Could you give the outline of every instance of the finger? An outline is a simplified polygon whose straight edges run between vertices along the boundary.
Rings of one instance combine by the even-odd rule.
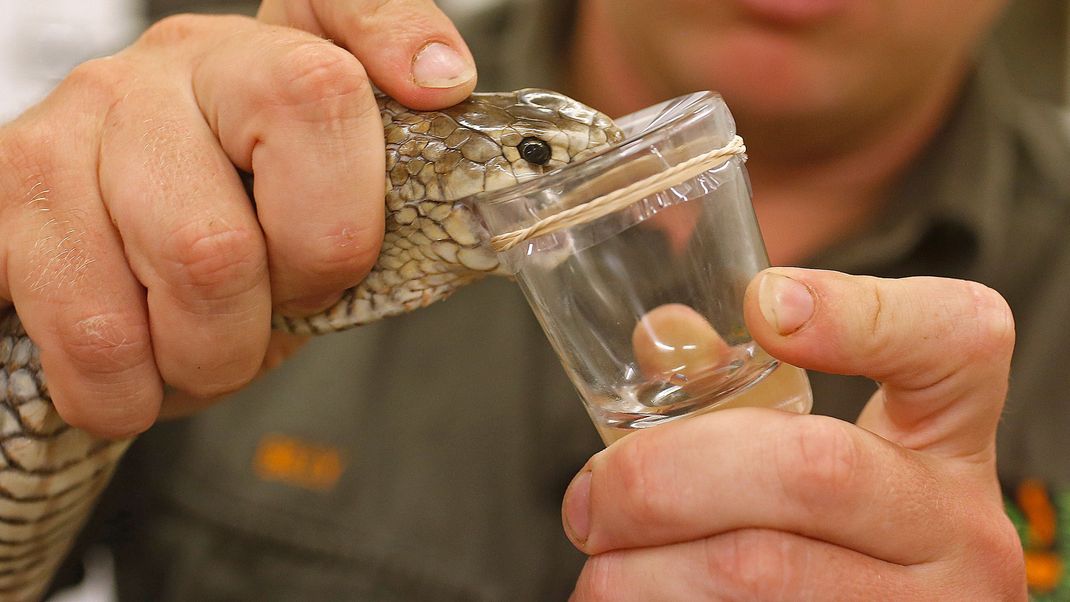
[[[210,397],[238,389],[252,378],[264,355],[270,330],[271,299],[264,242],[255,215],[233,168],[194,105],[168,102],[184,93],[166,82],[157,82],[131,91],[110,110],[101,145],[100,186],[107,208],[124,241],[126,255],[135,274],[146,289],[155,360],[166,383],[199,396]]]
[[[956,474],[946,474],[926,456],[892,444],[853,425],[827,417],[802,415],[759,409],[742,408],[702,415],[632,434],[594,456],[569,487],[563,506],[563,521],[570,538],[584,553],[593,554],[615,549],[645,547],[695,539],[744,528],[771,528],[819,539],[895,563],[910,564],[929,561],[957,542],[953,530],[988,513],[1002,513],[997,501],[981,496],[969,510],[950,504],[950,492],[966,492],[980,488]],[[927,520],[936,511],[942,521]]]
[[[874,400],[880,406],[868,408],[863,426],[887,438],[917,450],[937,451],[948,456],[976,458],[990,463],[994,448],[994,434],[1006,392],[1014,334],[1013,320],[1006,303],[995,291],[976,283],[938,278],[876,279],[823,271],[779,268],[762,273],[747,289],[744,314],[754,339],[773,356],[798,366],[832,373],[864,375],[882,383],[882,394]]]
[[[261,26],[230,36],[226,22],[213,20],[205,26],[217,28],[226,38],[201,59],[193,75],[194,92],[202,111],[232,162],[255,175],[254,190],[258,218],[266,239],[273,299],[284,313],[305,314],[324,309],[337,299],[343,290],[359,283],[375,263],[384,230],[385,156],[382,123],[372,89],[359,62],[342,49],[307,33]]]
[[[264,22],[294,27],[330,38],[353,53],[365,67],[376,85],[386,93],[409,107],[422,110],[438,109],[458,103],[471,94],[476,84],[476,69],[471,53],[451,21],[429,0],[395,0],[387,2],[380,0],[266,0],[261,5],[258,16]]]
[[[659,306],[646,313],[634,327],[632,335],[632,348],[640,371],[646,378],[682,383],[683,389],[697,395],[703,386],[710,386],[702,381],[727,358],[730,350],[728,344],[705,318],[690,306],[674,303]]]
[[[295,335],[279,331],[272,331],[267,350],[257,375],[258,377],[276,368],[295,353],[310,339],[306,336]],[[195,396],[180,390],[171,389],[166,391],[159,414],[159,418],[164,420],[185,417],[208,407],[217,402],[219,398],[208,398]]]
[[[0,152],[4,165],[0,172],[0,265],[5,266],[0,283],[4,296],[13,299],[27,333],[39,347],[41,363],[48,378],[48,389],[58,413],[67,423],[104,437],[125,437],[145,430],[155,419],[162,394],[162,382],[155,367],[142,288],[127,267],[121,242],[104,210],[98,195],[95,132],[104,111],[99,92],[104,86],[99,64],[93,63],[76,69],[42,106],[41,113],[63,106],[80,106],[80,117],[57,124],[51,119],[26,118],[0,133]],[[62,148],[50,142],[56,140],[66,141]]]
[[[571,601],[578,602],[589,600],[638,601],[659,600],[761,600],[765,601],[842,600],[942,599],[931,589],[921,590],[914,579],[918,569],[878,560],[848,549],[793,534],[761,529],[746,529],[688,542],[664,546],[606,553],[588,559],[579,577]],[[971,586],[964,590],[944,592],[968,599],[988,599],[983,597],[971,598],[963,594],[976,590]]]

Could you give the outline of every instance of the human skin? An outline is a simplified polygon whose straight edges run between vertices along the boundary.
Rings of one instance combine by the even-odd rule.
[[[135,434],[150,426],[160,412],[165,382],[183,393],[166,413],[181,413],[241,387],[295,343],[269,334],[272,308],[297,316],[320,310],[369,272],[383,235],[384,141],[370,81],[410,106],[427,109],[449,106],[465,98],[475,87],[475,71],[468,49],[451,23],[429,0],[266,1],[261,10],[265,22],[298,25],[314,33],[270,25],[242,17],[177,16],[157,23],[127,50],[77,67],[47,99],[0,129],[0,305],[15,303],[27,332],[38,344],[55,406],[66,422],[100,435],[115,437]],[[255,173],[255,210],[246,197],[234,166]],[[457,60],[433,54],[452,47]]]
[[[827,0],[838,7],[830,13],[807,20],[776,19],[747,6],[754,0],[666,0],[580,0],[576,32],[570,50],[569,93],[611,115],[620,115],[664,99],[706,88],[723,94],[747,143],[755,206],[774,263],[789,265],[803,261],[824,247],[864,226],[884,206],[885,192],[937,131],[967,74],[970,56],[1006,0]],[[780,3],[781,5],[819,3],[825,0]]]
[[[821,151],[841,153],[870,138],[884,134],[885,124],[898,123],[928,97],[945,96],[959,84],[976,46],[1007,0],[806,0],[838,5],[831,13],[796,22],[748,8],[751,0],[579,0],[579,23],[575,42],[580,52],[591,53],[584,40],[593,37],[609,47],[598,59],[607,59],[595,68],[581,61],[573,65],[578,81],[590,82],[590,91],[580,95],[599,98],[599,106],[615,114],[629,112],[669,97],[701,89],[713,89],[723,94],[750,140],[770,138],[778,143],[765,154],[797,161]]]
[[[466,96],[474,86],[474,71],[416,86],[411,58],[431,40],[443,41],[468,57],[463,42],[429,0],[268,0],[260,10],[264,21],[295,26],[335,40],[345,51],[314,35],[233,18],[183,17],[162,22],[119,56],[81,66],[51,97],[0,131],[0,301],[14,301],[31,336],[40,343],[51,392],[64,420],[102,435],[123,436],[145,429],[158,415],[164,381],[198,398],[211,398],[243,386],[272,354],[268,326],[272,305],[292,313],[312,312],[367,272],[382,236],[382,142],[368,80],[415,108],[446,106]],[[781,592],[788,600],[848,591],[870,599],[916,593],[920,599],[979,592],[973,599],[1024,597],[1018,541],[999,508],[991,440],[1003,396],[1013,331],[1006,307],[995,293],[976,285],[946,280],[880,281],[798,270],[784,272],[816,295],[810,318],[805,293],[761,279],[748,291],[748,322],[756,339],[777,357],[804,367],[856,372],[884,381],[856,428],[819,417],[792,417],[762,411],[725,411],[631,435],[593,458],[569,490],[564,504],[566,530],[578,546],[592,555],[576,587],[578,599],[694,599]],[[230,164],[257,172],[257,213],[252,212]],[[957,349],[954,359],[939,357],[948,347]]]
[[[575,600],[722,599],[1026,599],[1021,544],[1003,511],[995,469],[994,432],[1005,397],[1014,324],[1004,301],[993,291],[976,284],[944,279],[877,280],[824,272],[777,268],[752,282],[746,301],[747,324],[758,343],[777,358],[805,368],[866,376],[882,383],[854,425],[818,416],[792,416],[757,409],[716,412],[633,434],[593,457],[571,484],[562,507],[566,532],[578,548],[590,555],[575,591]],[[774,263],[795,263],[864,226],[885,204],[887,190],[936,133],[968,72],[969,57],[1004,2],[949,0],[829,1],[838,8],[815,19],[771,18],[745,1],[581,0],[572,56],[571,89],[581,100],[619,114],[660,99],[702,88],[722,91],[747,141],[756,208]]]
[[[801,367],[836,373],[860,374],[881,382],[855,426],[832,418],[747,408],[708,413],[629,435],[591,458],[570,485],[563,503],[563,523],[572,543],[590,556],[577,583],[573,600],[1026,600],[1023,557],[1016,532],[1004,514],[995,469],[995,432],[1006,390],[1015,330],[1010,312],[1000,295],[977,283],[937,278],[886,280],[813,270],[772,268],[752,282],[745,297],[745,318],[755,340],[774,356]]]

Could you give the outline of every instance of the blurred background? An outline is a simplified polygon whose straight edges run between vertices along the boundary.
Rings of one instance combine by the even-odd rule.
[[[149,15],[160,16],[178,12],[219,12],[223,5],[228,12],[254,13],[258,2],[253,1],[216,3],[206,0],[40,0],[0,0],[0,124],[12,119],[28,106],[40,99],[76,65],[89,59],[113,53],[133,40],[151,19]],[[1070,105],[1070,3],[1065,0],[1017,0],[1011,6],[997,30],[994,42],[1004,55],[1013,78],[1026,94],[1063,105]],[[104,551],[93,551],[87,559],[87,580],[81,587],[56,595],[51,602],[104,602],[112,599],[111,560]],[[439,0],[438,5],[458,15],[487,8],[501,0]]]
[[[997,31],[996,41],[1007,55],[1009,66],[1017,82],[1030,94],[1066,104],[1070,102],[1070,28],[1070,3],[1065,0],[1015,0],[1010,8],[1001,26]]]
[[[148,21],[149,16],[191,11],[218,12],[222,4],[208,0],[95,0],[89,3],[82,0],[0,0],[0,123],[12,119],[27,106],[42,97],[74,66],[88,59],[112,53],[132,40]],[[1065,0],[1017,0],[1010,8],[997,32],[996,43],[1003,51],[1015,79],[1028,94],[1070,105],[1070,3]],[[438,0],[439,5],[455,14],[482,9],[500,0]],[[230,12],[238,6],[246,13],[255,12],[258,1],[223,2]]]

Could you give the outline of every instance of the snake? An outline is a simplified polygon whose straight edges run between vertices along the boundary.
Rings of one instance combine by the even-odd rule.
[[[531,88],[502,93],[477,93],[453,107],[435,111],[413,111],[381,93],[376,93],[386,142],[385,234],[378,259],[369,274],[326,311],[307,317],[272,316],[272,328],[296,334],[320,334],[334,332],[415,310],[445,298],[463,286],[489,275],[509,275],[487,243],[487,229],[471,202],[483,193],[503,190],[600,153],[623,140],[623,134],[608,116],[561,94],[549,90]],[[39,600],[132,440],[107,440],[66,424],[53,406],[38,349],[18,318],[17,303],[0,311],[0,588],[0,600]]]

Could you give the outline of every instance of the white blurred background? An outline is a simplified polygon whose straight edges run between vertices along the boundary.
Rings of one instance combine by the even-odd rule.
[[[42,97],[74,66],[88,59],[109,54],[122,47],[142,29],[143,23],[139,0],[0,0],[0,123],[10,120],[25,107]]]

